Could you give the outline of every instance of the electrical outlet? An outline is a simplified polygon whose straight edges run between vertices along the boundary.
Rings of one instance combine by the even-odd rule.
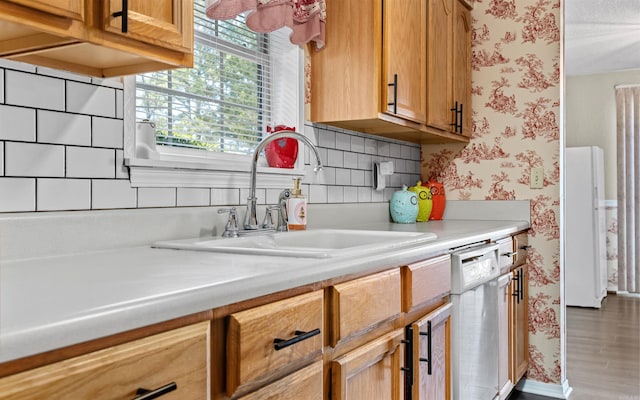
[[[531,168],[530,181],[530,188],[535,189],[542,189],[544,185],[544,171],[543,167],[534,167],[536,168]]]

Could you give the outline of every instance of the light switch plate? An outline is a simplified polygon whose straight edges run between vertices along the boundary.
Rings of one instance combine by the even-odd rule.
[[[531,168],[530,183],[530,188],[535,189],[542,189],[544,185],[544,171],[543,167],[533,167],[535,168]]]

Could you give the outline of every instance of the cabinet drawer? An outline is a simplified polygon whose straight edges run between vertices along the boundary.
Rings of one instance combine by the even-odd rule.
[[[297,400],[301,399],[308,400],[323,400],[323,361],[318,361],[314,363],[258,390],[245,396],[240,397],[239,400]]]
[[[331,342],[332,346],[353,334],[364,330],[399,314],[401,309],[400,282],[400,269],[394,269],[336,285],[330,288],[331,311],[330,309]]]
[[[516,258],[516,253],[514,250],[514,243],[513,238],[509,237],[495,241],[499,246],[498,255],[499,253],[499,268],[502,273],[508,272],[512,265],[513,265]]]
[[[138,388],[154,390],[175,381],[177,388],[163,396],[162,400],[199,400],[207,398],[209,335],[209,321],[174,330],[84,355],[0,379],[0,399],[24,400],[44,399],[49,400],[62,399],[134,399]]]
[[[528,236],[527,232],[523,232],[513,236],[513,241],[514,249],[513,251],[517,252],[514,262],[514,267],[520,266],[526,262],[529,247],[528,242]]]
[[[270,374],[285,368],[300,365],[321,354],[323,345],[321,330],[323,326],[323,291],[316,291],[236,313],[230,316],[227,340],[227,393],[231,397],[239,387],[253,381],[258,381]]]
[[[451,286],[450,256],[448,254],[402,267],[402,306],[404,312],[408,312],[415,306],[436,298],[442,297],[450,292]]]

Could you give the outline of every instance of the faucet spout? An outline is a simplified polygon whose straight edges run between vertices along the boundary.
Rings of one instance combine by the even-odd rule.
[[[284,130],[273,133],[262,139],[254,151],[252,158],[250,177],[249,197],[247,199],[247,206],[242,227],[246,230],[255,230],[259,228],[257,220],[257,212],[256,207],[257,203],[257,199],[255,195],[256,189],[257,163],[260,154],[264,149],[267,144],[275,140],[286,138],[292,138],[301,141],[311,149],[316,158],[316,165],[313,171],[318,172],[322,170],[323,166],[318,150],[315,146],[306,136],[291,130]]]

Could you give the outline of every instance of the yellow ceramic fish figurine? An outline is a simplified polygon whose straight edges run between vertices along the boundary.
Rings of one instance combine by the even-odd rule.
[[[419,208],[418,215],[415,221],[422,222],[428,221],[431,213],[433,205],[431,192],[429,187],[422,186],[422,182],[418,181],[415,186],[409,188],[408,190],[416,193],[418,200],[418,204]]]

